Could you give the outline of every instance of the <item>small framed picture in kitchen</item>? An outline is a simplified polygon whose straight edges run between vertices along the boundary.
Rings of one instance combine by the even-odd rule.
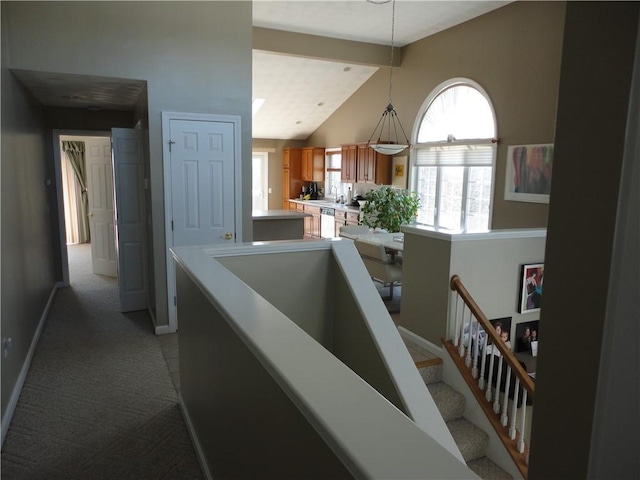
[[[392,163],[392,185],[401,188],[407,188],[407,171],[408,156],[401,156],[399,157],[394,157]]]

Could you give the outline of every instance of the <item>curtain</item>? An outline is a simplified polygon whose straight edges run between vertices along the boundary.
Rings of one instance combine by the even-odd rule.
[[[80,243],[90,242],[88,211],[88,196],[86,184],[87,180],[85,162],[85,146],[84,142],[68,141],[62,141],[62,150],[66,153],[81,191],[81,196],[80,209],[78,217],[79,229],[78,235]]]
[[[63,197],[65,221],[66,244],[72,244],[83,243],[87,240],[80,236],[81,230],[80,226],[81,210],[81,189],[79,184],[76,179],[75,174],[67,154],[63,151],[62,155],[61,168],[63,187]]]

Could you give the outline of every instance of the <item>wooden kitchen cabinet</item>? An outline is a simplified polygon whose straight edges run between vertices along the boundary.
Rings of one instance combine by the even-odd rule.
[[[391,175],[392,157],[387,155],[380,154],[372,149],[366,144],[342,145],[342,155],[341,178],[342,182],[359,183],[383,184],[387,185],[391,183]]]
[[[282,187],[283,209],[289,209],[290,207],[289,198],[298,198],[302,190],[303,183],[301,170],[302,166],[302,148],[283,148],[283,180]]]
[[[341,174],[341,182],[356,183],[357,154],[357,145],[342,145]]]
[[[362,144],[357,146],[357,156],[356,179],[356,183],[370,183],[387,185],[391,183],[391,173],[392,157],[387,155],[380,154],[371,148],[366,144]]]
[[[346,215],[346,220],[345,225],[350,226],[355,226],[360,225],[360,213],[358,212],[347,212]]]
[[[317,147],[306,147],[302,149],[302,154],[301,177],[303,181],[307,181],[320,182],[324,181],[325,153],[325,149]]]
[[[340,227],[345,226],[360,225],[360,214],[357,210],[353,212],[349,211],[335,210],[335,236],[339,236],[340,231]]]
[[[339,210],[335,210],[335,215],[334,219],[335,225],[335,231],[334,236],[338,237],[340,233],[340,227],[345,226],[346,224],[346,217],[347,213],[345,211]]]
[[[305,237],[320,239],[321,237],[321,208],[316,206],[304,205],[304,213],[310,213],[312,217],[304,217],[304,233]]]

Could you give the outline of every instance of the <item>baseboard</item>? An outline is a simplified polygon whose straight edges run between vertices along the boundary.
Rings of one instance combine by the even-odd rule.
[[[194,428],[187,409],[183,401],[181,394],[178,394],[179,401],[179,405],[195,450],[199,462],[203,473],[207,480],[213,480],[213,477],[210,472],[201,446],[196,432]]]
[[[53,302],[56,293],[62,282],[57,282],[53,287],[49,298],[46,304],[31,342],[31,344],[24,361],[22,368],[15,384],[5,412],[2,418],[1,429],[1,445],[3,445],[16,407],[34,355],[42,331]]]
[[[158,335],[163,335],[167,334],[174,333],[169,325],[163,325],[161,326],[156,326],[155,329],[155,334]]]
[[[412,332],[401,326],[397,327],[399,332],[402,337],[406,338],[431,353],[441,358],[445,352],[443,347],[440,347],[432,343],[420,336]]]

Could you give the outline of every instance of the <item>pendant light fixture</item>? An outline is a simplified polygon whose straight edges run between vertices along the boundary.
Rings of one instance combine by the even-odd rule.
[[[401,152],[411,145],[398,118],[395,108],[392,103],[392,85],[394,50],[395,6],[395,0],[367,0],[369,3],[380,4],[392,2],[391,43],[391,58],[390,67],[388,104],[369,139],[367,143],[374,150],[379,153],[387,155],[394,155]],[[403,134],[403,139],[398,137],[399,131]]]

